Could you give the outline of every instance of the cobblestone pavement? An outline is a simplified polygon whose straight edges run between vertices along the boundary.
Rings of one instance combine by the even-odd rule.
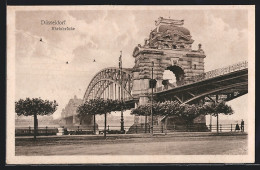
[[[38,137],[37,141],[35,141],[30,137],[17,137],[15,143],[15,151],[17,156],[22,155],[26,155],[30,156],[35,155],[39,156],[44,155],[236,155],[247,154],[247,134],[243,133],[224,133],[220,134],[208,133],[175,133],[166,135],[162,134],[151,136],[149,134],[141,135],[108,135],[106,139],[101,135],[83,136],[58,136]]]

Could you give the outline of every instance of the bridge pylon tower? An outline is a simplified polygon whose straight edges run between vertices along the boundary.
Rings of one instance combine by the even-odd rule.
[[[204,58],[206,57],[200,43],[197,50],[192,50],[192,44],[194,41],[191,37],[190,31],[187,28],[183,27],[184,21],[182,20],[165,19],[161,17],[156,22],[156,28],[150,32],[149,38],[145,40],[144,45],[139,45],[135,48],[133,52],[133,56],[135,59],[135,65],[132,71],[133,73],[133,81],[132,96],[139,101],[138,104],[143,105],[151,102],[151,88],[149,88],[149,80],[151,79],[152,71],[152,61],[154,64],[154,77],[157,81],[156,87],[166,88],[169,86],[180,86],[184,84],[193,82],[192,77],[204,73]],[[175,75],[176,79],[176,83],[172,84],[162,78],[165,70],[169,70]]]

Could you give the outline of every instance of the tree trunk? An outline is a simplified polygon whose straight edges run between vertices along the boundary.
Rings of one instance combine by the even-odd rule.
[[[147,133],[147,115],[145,115],[145,133]]]
[[[106,139],[106,129],[107,119],[106,121],[107,117],[107,113],[105,113],[105,118],[104,125],[105,123],[104,128],[104,136]]]
[[[218,112],[217,115],[217,133],[219,133],[219,125]]]
[[[34,140],[36,140],[37,133],[38,127],[37,113],[34,113]]]
[[[96,134],[96,128],[95,123],[96,125],[95,115],[93,115],[94,117],[94,121],[93,119],[94,125],[94,134]]]
[[[210,132],[212,132],[212,115],[210,115]]]
[[[168,118],[166,116],[165,121],[165,134],[167,134],[167,124],[168,120],[167,122]]]

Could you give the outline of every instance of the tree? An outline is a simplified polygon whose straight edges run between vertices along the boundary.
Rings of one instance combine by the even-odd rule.
[[[218,127],[219,127],[218,114],[221,113],[225,115],[230,115],[234,113],[233,109],[223,101],[219,103],[215,102],[204,104],[202,108],[201,106],[200,112],[201,114],[210,115],[217,117],[217,134],[219,132],[219,128]]]
[[[106,131],[107,121],[107,113],[112,113],[110,112],[114,109],[113,108],[117,107],[115,106],[115,102],[112,101],[114,100],[109,99],[105,100],[101,100],[102,102],[101,101],[102,105],[102,112],[104,115],[104,119],[105,117],[104,122],[104,137],[106,137],[107,129]]]
[[[140,105],[136,108],[132,109],[130,114],[134,115],[143,116],[149,116],[151,114],[150,110],[151,112],[150,105],[146,104],[148,105]]]
[[[89,118],[88,115],[93,115],[94,121],[93,120],[94,124],[94,134],[96,130],[96,123],[95,116],[98,114],[102,114],[102,112],[103,112],[101,108],[102,104],[102,100],[98,98],[96,99],[92,99],[83,103],[82,104],[78,106],[77,111],[78,115],[77,116],[79,119],[81,124],[82,121],[84,121]]]
[[[83,103],[77,107],[77,108],[76,112],[78,113],[77,116],[79,118],[80,122],[80,125],[83,121],[87,120],[88,116],[89,115],[93,115],[94,117],[94,134],[95,132],[95,115],[93,111],[91,110],[93,109],[92,102],[86,101],[88,102]]]
[[[178,115],[182,108],[178,102],[174,101],[164,101],[166,102],[161,102],[153,103],[153,114],[158,116],[173,115]],[[132,109],[131,113],[132,115],[147,116],[151,115],[151,104],[147,104],[143,105],[139,105],[137,108],[133,109]]]
[[[104,135],[106,138],[106,129],[107,117],[107,113],[110,113],[114,111],[114,112],[123,110],[130,109],[130,106],[125,103],[125,102],[121,100],[119,100],[105,99],[107,100],[101,99],[102,110],[101,113],[103,113],[105,116],[105,123],[104,121],[105,125]]]
[[[20,100],[15,102],[15,111],[19,117],[20,115],[29,116],[34,116],[34,139],[36,139],[37,132],[38,128],[38,122],[37,115],[44,115],[53,114],[57,109],[58,104],[57,104],[55,100],[53,101],[44,100],[40,98],[35,98],[29,99],[31,98],[27,98],[24,100],[25,99],[20,99]]]
[[[163,116],[174,116],[181,117],[182,119],[186,121],[187,125],[190,125],[194,119],[200,115],[206,115],[208,114],[217,117],[217,129],[218,131],[218,114],[221,113],[226,115],[230,115],[234,113],[231,107],[225,104],[225,102],[215,103],[210,103],[202,105],[203,106],[199,105],[179,104],[178,102],[174,101],[167,101],[160,103],[161,102],[155,103],[153,105],[153,113],[154,115]],[[132,109],[131,114],[134,115],[143,116],[147,116],[151,115],[151,107],[150,103],[145,105],[141,105],[134,109]]]
[[[77,109],[78,115],[77,115],[81,122],[87,118],[87,115],[93,115],[94,117],[95,118],[95,115],[104,115],[105,119],[104,120],[104,135],[106,138],[106,131],[107,117],[107,113],[111,113],[113,111],[121,111],[121,109],[124,110],[129,108],[129,106],[124,102],[119,100],[105,99],[107,100],[100,98],[95,98],[97,99],[92,99],[88,101],[87,101],[79,106],[78,107]],[[94,128],[95,126],[95,119],[94,120]]]
[[[186,123],[187,127],[187,130],[189,125],[193,124],[193,120],[200,115],[201,115],[200,110],[200,106],[192,104],[193,105],[186,104],[182,104],[181,106],[180,104],[179,114],[177,116],[181,117]]]
[[[178,115],[180,112],[182,108],[178,102],[176,101],[164,101],[166,102],[161,102],[153,103],[153,115],[160,116],[168,116]],[[132,108],[131,114],[133,115],[146,116],[150,116],[151,114],[151,104],[147,104],[145,105],[139,105],[137,108],[133,109]],[[168,128],[166,127],[167,122],[166,120],[165,124],[165,128]],[[145,130],[146,128],[146,123],[145,125]]]

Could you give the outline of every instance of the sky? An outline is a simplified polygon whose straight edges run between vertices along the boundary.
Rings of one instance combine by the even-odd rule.
[[[144,39],[148,38],[150,31],[155,28],[155,21],[160,17],[176,19],[184,19],[184,27],[188,28],[194,41],[192,48],[197,49],[200,42],[206,55],[205,62],[205,71],[208,71],[233,64],[248,59],[248,19],[247,10],[239,9],[219,9],[217,10],[123,10],[90,10],[56,11],[52,10],[46,11],[17,11],[15,24],[16,46],[15,66],[16,82],[16,94],[15,99],[30,97],[40,97],[43,99],[56,100],[59,105],[57,110],[54,114],[54,118],[59,118],[61,111],[72,97],[76,96],[82,99],[89,83],[94,75],[100,70],[107,67],[118,67],[118,60],[121,49],[123,53],[123,67],[130,68],[134,66],[134,60],[132,53],[135,47],[139,44],[144,44]],[[235,109],[235,114],[231,116],[220,116],[220,119],[247,119],[247,109],[248,95],[245,95],[227,103]],[[41,20],[66,20],[65,27],[74,27],[76,30],[66,31],[51,30],[51,25],[41,25]],[[95,58],[96,62],[92,62]]]

